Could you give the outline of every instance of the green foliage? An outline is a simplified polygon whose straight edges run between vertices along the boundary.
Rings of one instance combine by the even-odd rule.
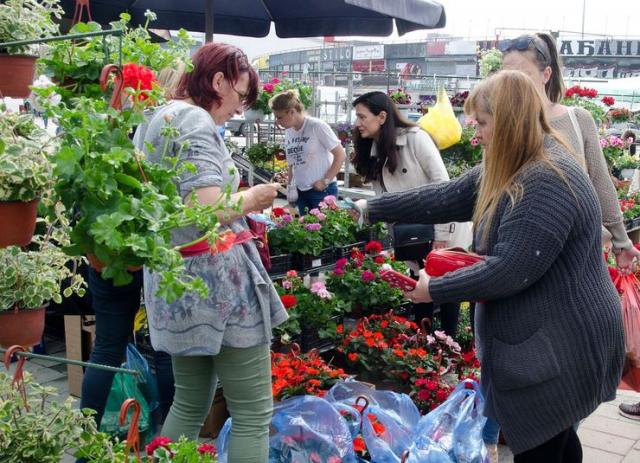
[[[24,40],[33,40],[58,34],[58,25],[53,21],[53,17],[60,19],[63,11],[59,4],[59,0],[6,0],[0,4],[0,43]],[[33,46],[14,46],[0,52],[12,54],[25,54],[31,50]]]
[[[270,99],[277,94],[292,89],[297,91],[301,102],[306,109],[310,108],[312,100],[312,87],[299,81],[291,81],[284,79],[273,78],[270,82],[264,83],[260,91],[256,102],[251,109],[262,110],[264,114],[269,114],[272,112],[268,104]]]
[[[321,230],[313,231],[307,230],[304,225],[297,220],[293,220],[282,227],[270,229],[268,233],[268,242],[273,254],[286,254],[296,252],[304,255],[319,256],[324,246],[324,240]]]
[[[0,463],[57,463],[61,461],[65,451],[76,448],[79,442],[90,441],[96,432],[95,423],[89,410],[78,410],[73,405],[74,399],[68,397],[64,402],[54,399],[57,395],[54,388],[41,386],[33,382],[29,373],[25,373],[26,406],[20,393],[12,385],[12,379],[4,373],[0,373]]]
[[[563,98],[560,103],[567,106],[575,106],[583,108],[590,112],[597,126],[605,119],[605,111],[602,106],[597,103],[586,97],[582,97],[576,94],[572,96]]]
[[[33,116],[29,114],[22,114],[15,112],[8,112],[5,107],[0,106],[0,201],[30,201],[40,196],[47,188],[52,186],[51,165],[46,151],[51,140],[44,130],[39,129],[33,122]]]
[[[68,297],[73,293],[84,294],[84,282],[81,277],[73,272],[68,265],[75,260],[65,254],[59,247],[45,240],[38,242],[38,249],[24,251],[15,245],[0,249],[0,311],[9,310],[15,307],[23,309],[38,309],[51,300],[58,303],[62,302],[61,285],[65,280],[69,280],[69,284],[64,291],[64,296]]]
[[[112,36],[94,37],[82,40],[53,42],[44,57],[37,61],[41,71],[49,75],[59,86],[59,92],[67,104],[72,97],[108,98],[100,89],[98,80],[103,66],[109,63],[118,63],[120,59],[118,44],[120,38]],[[180,62],[190,66],[190,47],[194,42],[184,29],[179,31],[175,40],[168,41],[164,47],[152,42],[148,28],[149,22],[155,19],[155,15],[148,11],[146,25],[130,28],[130,15],[122,13],[119,21],[111,23],[112,28],[123,29],[122,46],[122,63],[134,63],[148,67],[157,72],[166,67],[177,68]],[[101,31],[102,27],[94,22],[76,24],[69,33],[83,33]]]
[[[78,99],[75,106],[69,110],[64,104],[51,108],[52,113],[58,120],[62,133],[60,149],[54,154],[55,196],[65,207],[67,211],[74,211],[76,218],[71,233],[71,245],[65,249],[71,255],[93,254],[106,265],[102,272],[103,278],[113,278],[115,285],[125,285],[133,279],[127,268],[144,265],[161,275],[158,295],[170,302],[180,297],[187,291],[194,291],[204,297],[208,291],[202,279],[194,279],[184,272],[184,262],[178,247],[171,244],[171,229],[193,225],[204,231],[204,237],[213,241],[218,222],[216,212],[222,209],[221,204],[216,207],[197,205],[186,207],[177,189],[176,180],[181,172],[194,169],[192,165],[177,165],[180,156],[165,160],[164,165],[147,163],[142,152],[135,149],[129,136],[137,125],[145,121],[137,104],[120,112],[108,107],[105,101],[83,98]],[[168,123],[163,132],[166,142],[163,158],[177,130]],[[185,149],[188,144],[183,144],[180,149]]]
[[[282,145],[272,142],[268,142],[264,143],[254,143],[246,150],[246,155],[250,162],[257,166],[261,166],[272,161],[277,154],[284,151]]]
[[[499,50],[495,48],[487,50],[482,50],[480,53],[480,57],[479,70],[481,78],[485,78],[494,73],[498,71],[502,68],[503,53]]]
[[[154,462],[159,463],[214,463],[218,461],[217,457],[213,454],[216,450],[209,444],[200,444],[196,441],[187,439],[183,435],[178,441],[169,443],[166,447],[160,446],[153,452]],[[209,451],[205,450],[205,446],[210,447]]]
[[[472,168],[482,160],[482,147],[478,142],[474,135],[475,129],[472,124],[466,124],[463,128],[460,141],[454,145],[441,151],[441,155],[451,178],[457,177]]]

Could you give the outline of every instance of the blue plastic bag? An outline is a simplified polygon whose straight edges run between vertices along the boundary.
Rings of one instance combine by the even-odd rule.
[[[140,353],[133,343],[129,343],[127,347],[126,356],[126,361],[124,368],[135,370],[141,373],[135,377],[139,388],[145,397],[152,413],[159,405],[159,396],[157,383],[155,378],[151,372],[147,361]]]
[[[338,410],[322,398],[311,396],[299,396],[283,401],[275,406],[272,420],[269,451],[269,462],[278,463],[340,462],[345,463],[358,463],[353,447],[353,438],[348,424]],[[228,443],[232,422],[229,418],[218,435],[217,444],[219,455],[219,463],[227,463]]]
[[[413,426],[409,426],[404,424],[399,421],[395,413],[391,412],[374,405],[370,405],[364,409],[362,416],[362,434],[368,450],[371,456],[371,460],[377,463],[400,463],[403,452],[412,445],[414,434]],[[384,427],[384,432],[377,432],[374,426],[373,419]]]
[[[447,462],[447,459],[419,459],[419,455],[424,451],[440,449],[439,454],[447,453],[451,463],[483,463],[487,460],[486,450],[482,437],[482,432],[486,419],[483,415],[484,399],[479,386],[475,381],[465,380],[458,385],[446,401],[428,414],[421,418],[416,429],[416,438],[411,448],[408,463],[436,463]]]
[[[376,406],[382,409],[393,417],[398,423],[412,428],[418,424],[421,416],[415,404],[408,395],[389,391],[378,391],[363,383],[351,380],[337,382],[325,395],[325,399],[330,402],[339,402],[353,405],[358,397],[362,396],[368,399],[370,405]]]

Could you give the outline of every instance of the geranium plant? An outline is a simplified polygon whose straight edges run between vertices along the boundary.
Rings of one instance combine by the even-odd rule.
[[[388,90],[387,94],[392,101],[396,104],[401,104],[405,105],[407,104],[411,104],[411,95],[404,88],[398,88],[393,90]]]
[[[44,191],[53,185],[52,172],[52,166],[47,153],[53,150],[53,138],[33,123],[33,115],[7,111],[5,106],[0,106],[0,201],[21,201],[26,202],[40,197]]]
[[[498,49],[492,48],[488,50],[483,50],[478,53],[480,54],[479,61],[479,72],[481,77],[485,78],[494,73],[498,71],[502,68],[503,53]]]
[[[610,169],[621,169],[621,159],[624,155],[625,143],[621,138],[614,135],[610,135],[600,139],[600,146],[606,161]]]
[[[284,354],[272,353],[272,392],[275,400],[283,400],[289,397],[308,394],[322,397],[336,382],[347,377],[343,369],[333,367],[325,362],[315,350],[308,353],[302,354],[295,350],[289,353]]]
[[[608,111],[606,115],[612,123],[628,122],[630,118],[630,111],[626,108],[613,108]]]
[[[345,122],[341,122],[337,124],[335,130],[337,135],[343,147],[346,147],[351,144],[352,140],[352,134],[353,128],[352,124]]]
[[[575,85],[565,90],[565,95],[561,102],[563,104],[569,106],[576,106],[584,108],[591,113],[597,125],[602,121],[605,114],[605,112],[601,105],[593,101],[598,96],[598,91],[592,88],[582,87],[579,85]]]
[[[51,42],[44,56],[38,62],[43,72],[49,75],[58,84],[60,93],[67,104],[72,97],[86,96],[92,98],[104,98],[98,80],[104,63],[133,63],[147,67],[157,72],[167,67],[175,68],[182,62],[188,71],[191,65],[190,56],[190,47],[196,43],[185,30],[181,29],[172,39],[162,45],[153,41],[148,28],[150,23],[156,19],[156,15],[150,11],[146,11],[146,25],[133,28],[129,25],[131,17],[128,13],[121,13],[119,21],[112,22],[111,26],[116,29],[121,29],[125,32],[122,37],[109,36],[103,37],[92,37],[80,40]],[[102,27],[96,22],[80,23],[73,26],[69,33],[88,33],[101,31]],[[120,42],[122,55],[120,56]]]
[[[454,145],[441,151],[441,155],[451,178],[456,178],[482,161],[482,147],[475,136],[475,121],[468,118],[463,127],[460,141]]]
[[[366,254],[357,249],[353,249],[349,258],[342,258],[337,260],[333,272],[327,277],[327,287],[340,298],[349,303],[352,310],[365,313],[376,309],[385,309],[399,306],[404,300],[402,290],[391,286],[381,278],[379,273],[384,264],[391,265],[395,270],[407,273],[406,265],[401,262],[397,262],[387,255],[382,253],[382,245],[378,242],[370,242],[367,246],[368,250]]]
[[[285,254],[297,252],[299,254],[315,256],[320,254],[324,246],[324,242],[322,232],[322,225],[318,217],[310,214],[299,218],[295,218],[289,213],[285,211],[278,213],[272,213],[272,219],[276,226],[268,231],[268,242],[273,254]]]
[[[195,291],[203,297],[208,291],[202,279],[193,279],[184,272],[184,261],[179,251],[180,247],[172,245],[171,230],[193,224],[203,231],[203,237],[213,244],[216,238],[217,212],[222,207],[201,206],[194,200],[192,206],[187,207],[177,189],[176,180],[181,172],[194,169],[191,165],[177,165],[179,157],[166,158],[168,142],[161,154],[165,161],[164,165],[147,163],[142,152],[135,149],[130,136],[135,127],[144,122],[143,110],[149,102],[160,98],[156,90],[142,90],[137,87],[127,89],[131,104],[121,112],[108,107],[106,102],[83,97],[76,99],[73,108],[63,104],[49,108],[50,115],[56,118],[61,129],[60,147],[54,155],[55,196],[75,219],[71,233],[71,245],[65,249],[71,255],[93,255],[105,267],[101,269],[103,278],[113,278],[115,285],[127,284],[132,278],[129,267],[145,265],[162,276],[158,295],[171,302],[188,291]],[[162,133],[166,140],[174,139],[178,132],[168,121]],[[139,98],[143,92],[150,99]],[[181,149],[187,148],[183,142]]]
[[[284,77],[280,78],[273,77],[269,82],[263,83],[256,101],[251,109],[260,110],[265,114],[269,114],[272,112],[269,106],[269,100],[276,94],[289,90],[297,90],[301,102],[306,109],[310,109],[312,101],[312,88],[308,85],[299,81],[291,81]]]
[[[145,448],[148,458],[149,463],[214,463],[218,461],[217,456],[217,450],[215,446],[209,443],[200,443],[197,441],[187,439],[183,436],[176,442],[166,437],[159,436],[153,439]]]
[[[332,293],[328,291],[324,283],[319,281],[311,284],[309,288],[305,286],[302,279],[295,270],[290,270],[276,287],[283,303],[289,314],[289,318],[286,322],[275,329],[275,333],[279,335],[285,343],[291,340],[293,336],[301,334],[304,329],[319,332],[321,337],[328,337],[330,332],[334,330],[339,317],[343,315],[347,307],[346,303],[335,297]]]

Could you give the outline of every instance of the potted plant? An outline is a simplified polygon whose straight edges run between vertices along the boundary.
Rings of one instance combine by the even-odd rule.
[[[23,250],[15,245],[0,249],[0,345],[7,347],[14,345],[32,346],[39,343],[44,329],[45,307],[51,299],[59,304],[63,298],[75,293],[82,296],[84,292],[84,282],[81,277],[71,270],[78,262],[64,253],[60,247],[56,245],[48,234],[47,238],[38,236],[34,243],[34,249]],[[62,283],[66,285],[65,290],[61,290]]]
[[[579,85],[575,85],[565,90],[565,95],[561,102],[564,105],[582,107],[591,113],[598,126],[605,116],[605,112],[601,105],[597,104],[594,100],[598,95],[598,91],[592,88],[582,87]]]
[[[92,441],[97,433],[95,422],[91,416],[92,412],[86,409],[80,410],[73,405],[74,399],[59,400],[54,388],[41,386],[33,382],[31,376],[27,371],[24,375],[25,397],[13,384],[12,378],[1,372],[0,377],[0,448],[1,460],[7,462],[34,463],[59,463],[63,458],[65,452],[77,448],[80,443]]]
[[[404,89],[400,87],[394,90],[388,90],[388,95],[392,101],[393,101],[400,112],[402,114],[406,117],[408,116],[409,109],[411,102],[411,95]]]
[[[12,245],[25,246],[30,243],[35,229],[37,206],[41,195],[52,185],[51,166],[47,152],[51,139],[46,133],[35,125],[31,115],[7,111],[5,107],[0,107],[0,247]]]
[[[481,78],[485,78],[501,69],[502,65],[503,54],[500,50],[495,48],[492,48],[488,50],[484,50],[480,51],[479,70]]]
[[[27,40],[35,40],[46,36],[50,36],[58,33],[58,27],[52,17],[60,19],[63,11],[59,5],[59,0],[8,0],[0,5],[0,43]],[[32,46],[15,46],[4,48],[0,47],[0,91],[4,97],[26,98],[30,93],[29,86],[33,81],[36,57],[30,54]]]
[[[264,117],[272,112],[268,104],[270,99],[275,95],[281,92],[292,89],[297,90],[299,94],[300,100],[306,109],[310,109],[312,101],[312,87],[299,81],[290,81],[284,77],[281,79],[273,77],[270,81],[263,84],[259,92],[258,98],[250,110],[245,111],[245,119],[250,122],[261,121]]]
[[[460,141],[454,145],[445,149],[441,150],[441,155],[451,178],[456,178],[482,161],[482,148],[475,136],[475,121],[467,120],[463,128]]]

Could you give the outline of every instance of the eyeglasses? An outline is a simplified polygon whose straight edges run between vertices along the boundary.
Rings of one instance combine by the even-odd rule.
[[[525,51],[530,49],[532,44],[536,51],[542,58],[546,65],[549,61],[546,52],[541,48],[533,36],[521,36],[515,39],[509,39],[501,41],[498,45],[498,49],[504,53],[514,49],[520,51]]]
[[[228,82],[230,87],[238,96],[240,100],[240,101],[244,106],[246,103],[248,98],[249,92],[245,93],[243,93],[237,90],[230,79],[226,79]]]

